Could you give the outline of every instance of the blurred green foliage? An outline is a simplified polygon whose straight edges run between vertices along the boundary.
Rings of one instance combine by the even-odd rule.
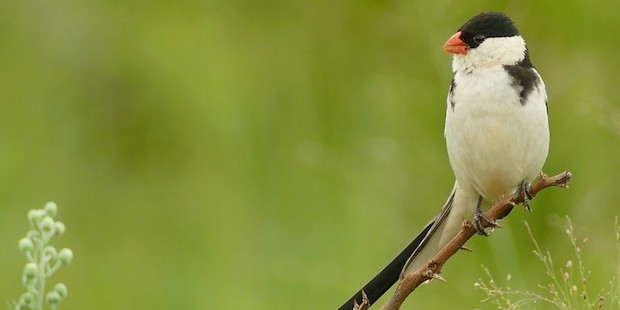
[[[54,276],[72,289],[62,308],[68,309],[334,309],[387,263],[439,210],[452,187],[453,178],[445,152],[442,131],[447,87],[451,78],[451,57],[440,48],[444,42],[467,18],[483,10],[502,10],[514,18],[528,43],[532,59],[548,85],[552,144],[545,170],[552,174],[569,168],[575,175],[570,190],[548,189],[535,200],[532,214],[516,210],[490,239],[475,238],[469,244],[476,252],[459,254],[443,269],[447,284],[433,283],[420,288],[405,304],[410,307],[437,309],[493,307],[477,302],[485,296],[472,285],[482,274],[482,262],[497,274],[512,273],[513,283],[532,290],[543,277],[521,220],[528,219],[542,247],[558,257],[572,253],[561,227],[563,215],[572,216],[577,235],[591,238],[583,259],[592,269],[592,281],[606,287],[615,263],[613,221],[619,210],[620,134],[618,1],[486,1],[470,2],[438,1],[112,1],[94,0],[0,1],[0,228],[0,302],[19,298],[21,265],[17,242],[27,228],[26,211],[52,199],[60,205],[59,217],[69,228],[57,244],[71,247],[77,256],[71,267]]]

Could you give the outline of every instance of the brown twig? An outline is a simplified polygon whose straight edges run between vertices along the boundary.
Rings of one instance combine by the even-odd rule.
[[[439,274],[444,264],[450,257],[463,248],[467,240],[476,234],[476,230],[470,222],[466,221],[463,226],[463,229],[424,266],[415,272],[406,274],[391,298],[386,304],[382,306],[381,310],[394,310],[399,309],[402,304],[409,295],[412,292],[422,283],[428,280],[435,279],[443,280]],[[515,205],[524,201],[524,192],[507,197],[502,197],[486,212],[486,216],[492,220],[500,219],[508,215]],[[542,173],[534,184],[532,184],[530,191],[532,198],[536,196],[538,192],[545,188],[553,186],[557,186],[566,188],[572,176],[570,172],[564,172],[554,176],[549,177]],[[483,227],[490,227],[493,225],[483,219]],[[367,309],[363,302],[359,310]]]

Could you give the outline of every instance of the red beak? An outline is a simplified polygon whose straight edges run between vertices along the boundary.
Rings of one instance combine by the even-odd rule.
[[[468,49],[468,47],[466,43],[462,41],[460,37],[461,35],[461,31],[457,32],[448,39],[442,48],[446,51],[455,54],[466,54]]]

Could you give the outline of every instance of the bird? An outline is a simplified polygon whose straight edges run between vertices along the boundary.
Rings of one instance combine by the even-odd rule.
[[[376,276],[338,309],[352,309],[355,302],[362,302],[362,291],[370,305],[385,293],[399,278],[416,271],[424,265],[461,230],[465,221],[470,221],[480,235],[489,236],[482,224],[482,218],[494,224],[482,212],[502,196],[517,193],[523,194],[525,207],[529,210],[530,184],[541,171],[548,155],[550,139],[546,88],[541,76],[532,64],[526,43],[511,18],[501,12],[482,12],[468,19],[444,44],[443,49],[452,54],[452,64],[453,78],[448,89],[444,135],[449,161],[456,180],[449,196],[439,214],[431,220],[406,248],[399,254]]]

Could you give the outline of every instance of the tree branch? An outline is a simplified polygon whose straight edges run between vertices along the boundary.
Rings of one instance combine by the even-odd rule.
[[[405,275],[398,287],[390,299],[381,309],[384,310],[398,310],[409,294],[412,292],[422,283],[428,280],[434,279],[443,280],[439,275],[443,266],[449,258],[461,249],[469,249],[463,246],[469,238],[476,234],[476,230],[470,221],[464,222],[462,230],[445,246],[424,266],[415,272]],[[486,212],[486,216],[492,220],[497,220],[507,216],[516,204],[524,202],[524,192],[506,197],[499,198],[495,204]],[[564,172],[548,178],[543,172],[531,187],[530,192],[532,198],[536,196],[538,192],[548,187],[555,186],[567,188],[572,175],[570,172]],[[494,226],[482,218],[483,228]],[[363,310],[368,308],[370,305],[362,303],[357,309]]]

